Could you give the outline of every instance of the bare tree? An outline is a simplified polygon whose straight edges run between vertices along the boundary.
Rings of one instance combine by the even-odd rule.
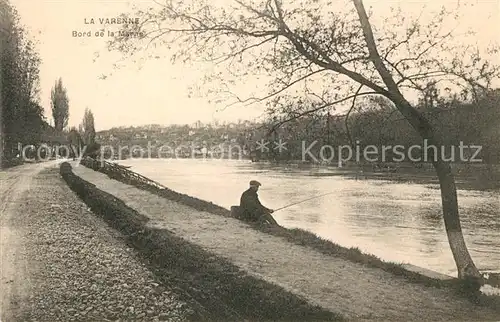
[[[462,45],[452,41],[458,34],[453,30],[444,30],[446,23],[455,18],[456,11],[444,8],[433,16],[425,19],[428,25],[422,25],[420,17],[412,19],[399,9],[393,10],[391,16],[375,27],[361,0],[329,1],[310,0],[294,1],[285,5],[279,0],[252,1],[236,0],[229,4],[220,5],[211,1],[169,1],[158,7],[136,13],[143,17],[140,25],[126,25],[122,33],[110,43],[110,49],[119,50],[125,54],[133,54],[159,44],[177,49],[174,60],[211,62],[214,66],[225,66],[228,70],[205,77],[210,84],[221,83],[213,92],[234,99],[234,104],[249,104],[266,102],[273,113],[280,116],[277,126],[298,118],[350,102],[359,96],[376,95],[387,98],[419,134],[431,144],[440,147],[443,140],[435,131],[428,120],[408,100],[405,93],[424,90],[431,79],[434,84],[446,83],[457,88],[488,88],[499,75],[499,68],[481,58],[479,50],[475,47]],[[459,278],[482,279],[468,251],[463,236],[459,216],[456,185],[449,163],[442,161],[431,148],[429,155],[439,179],[441,190],[443,215],[449,242],[456,264]],[[258,97],[241,98],[229,89],[237,79],[251,78],[252,76],[271,75],[272,79],[267,88],[268,93]],[[498,49],[494,48],[486,54],[495,54]]]
[[[56,82],[54,86],[51,91],[51,104],[52,114],[54,121],[54,126],[57,131],[61,131],[67,127],[69,118],[69,101],[66,88],[64,87],[62,82],[62,78],[59,78]]]

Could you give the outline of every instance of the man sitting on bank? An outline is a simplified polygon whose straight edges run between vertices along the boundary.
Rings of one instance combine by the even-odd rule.
[[[257,181],[251,180],[249,189],[244,192],[241,197],[240,202],[240,210],[242,219],[247,221],[263,223],[267,222],[273,225],[279,225],[275,220],[270,214],[274,212],[273,210],[263,206],[259,200],[257,192],[261,184]]]

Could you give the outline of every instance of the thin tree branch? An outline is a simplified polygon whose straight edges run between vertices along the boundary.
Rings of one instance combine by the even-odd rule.
[[[372,91],[368,92],[358,93],[343,98],[326,104],[320,106],[304,112],[299,113],[289,118],[279,122],[277,124],[273,125],[272,131],[286,123],[302,117],[313,113],[326,108],[346,101],[358,96],[368,95],[379,94],[381,94],[375,91]]]
[[[360,91],[364,85],[360,85],[355,94],[352,102],[351,106],[346,115],[345,120],[346,133],[351,146],[352,147],[354,146],[351,134],[350,133],[349,126],[348,122],[350,114],[354,108],[355,106],[356,99]]]

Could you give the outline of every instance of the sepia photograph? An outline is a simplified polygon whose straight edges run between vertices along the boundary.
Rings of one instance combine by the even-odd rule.
[[[0,0],[0,322],[133,321],[242,321],[364,321],[500,321],[500,0]]]

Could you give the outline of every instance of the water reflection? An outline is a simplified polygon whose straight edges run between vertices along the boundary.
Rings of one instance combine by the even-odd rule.
[[[410,263],[455,276],[456,268],[450,251],[442,218],[440,192],[437,185],[428,182],[416,184],[376,180],[357,180],[342,175],[346,170],[329,169],[325,170],[283,167],[232,161],[167,160],[132,160],[124,162],[135,170],[175,190],[208,200],[227,208],[238,203],[241,193],[247,189],[249,180],[256,179],[263,184],[259,192],[262,203],[271,208],[277,208],[327,193],[332,194],[304,202],[276,212],[275,219],[285,227],[306,229],[344,246],[358,247],[362,250],[387,260]],[[471,254],[480,269],[500,271],[500,219],[499,215],[500,197],[497,192],[465,191],[460,190],[458,194],[464,235]]]

